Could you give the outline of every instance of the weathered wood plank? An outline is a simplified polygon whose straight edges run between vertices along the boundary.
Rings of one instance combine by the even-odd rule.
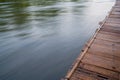
[[[116,18],[109,18],[105,21],[111,23],[116,23],[120,24],[120,19]]]
[[[120,15],[116,14],[118,15],[114,14],[112,14],[108,17],[113,18],[120,18]]]
[[[114,23],[110,23],[106,22],[103,27],[107,25],[108,26],[116,27],[120,27],[120,24]]]
[[[116,25],[104,24],[104,26],[100,29],[104,29],[102,28],[106,29],[110,29],[111,31],[114,30],[120,31],[120,25],[116,26],[118,25]]]
[[[78,70],[77,69],[71,78],[71,80],[95,80],[95,78],[89,75],[88,75],[81,71]]]
[[[120,45],[116,44],[118,43],[110,42],[102,40],[98,39],[100,40],[95,40],[95,42],[93,43],[88,51],[88,53],[97,54],[95,55],[100,55],[106,57],[111,58],[115,57],[115,59],[120,61],[120,56],[119,52],[120,50],[119,50]],[[111,46],[112,44],[112,47],[107,47],[110,46]],[[118,49],[116,49],[116,45],[117,47]],[[103,41],[101,42],[98,41]],[[113,52],[114,50],[114,54]],[[103,44],[104,44],[104,45],[103,46]],[[114,49],[111,49],[112,48]],[[100,54],[98,54],[98,53],[99,53]]]
[[[88,64],[85,64],[83,63],[78,66],[88,70],[92,71],[96,73],[98,73],[97,76],[101,76],[105,77],[109,79],[110,78],[113,80],[114,80],[118,79],[119,75],[119,73],[113,71],[107,70],[107,69],[96,66]]]
[[[109,35],[113,36],[120,37],[120,34],[108,32],[103,31],[99,31],[99,33]],[[119,41],[114,41],[117,43],[119,43]],[[99,37],[98,36],[98,38],[99,38]]]
[[[120,43],[120,37],[117,36],[120,36],[113,33],[115,36],[114,36],[111,34],[112,35],[100,33],[97,35],[98,40],[99,39],[110,41],[118,43]],[[109,32],[108,31],[108,33],[109,33]]]
[[[118,11],[112,11],[111,15],[112,14],[117,15],[120,15],[120,12]]]
[[[114,58],[108,58],[101,56],[96,55],[88,53],[87,53],[85,57],[83,58],[81,62],[87,64],[89,64],[101,67],[102,68],[103,68],[114,71],[118,71],[119,72],[118,70],[120,70],[120,62]]]
[[[120,34],[120,28],[117,29],[112,27],[107,28],[109,27],[105,27],[101,28],[101,31],[109,32],[114,33]]]
[[[111,10],[114,11],[118,11],[119,13],[120,9],[116,7],[115,7]]]

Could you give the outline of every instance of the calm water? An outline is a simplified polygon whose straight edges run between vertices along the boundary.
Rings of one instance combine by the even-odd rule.
[[[59,80],[64,77],[67,71],[70,67],[70,66],[77,57],[79,55],[80,51],[87,40],[92,36],[95,31],[99,26],[98,23],[104,19],[108,12],[111,8],[114,2],[114,0],[0,0],[0,80]]]

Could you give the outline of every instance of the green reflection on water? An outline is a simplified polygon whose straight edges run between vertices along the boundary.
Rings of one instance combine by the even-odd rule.
[[[29,25],[28,27],[28,23],[30,25],[31,22],[33,21],[41,23],[44,21],[48,20],[49,18],[53,18],[59,15],[61,12],[66,13],[64,10],[64,9],[57,7],[53,7],[57,5],[57,3],[64,2],[73,2],[84,1],[82,0],[0,0],[0,32],[5,32],[9,31],[18,30],[24,29],[30,27]],[[73,11],[75,12],[78,10]],[[47,8],[44,7],[49,7]],[[26,25],[27,24],[27,27]]]
[[[47,9],[49,10],[36,11],[36,15],[34,16],[41,16],[44,17],[42,16],[49,17],[58,16],[56,15],[60,12],[59,11],[58,9]]]
[[[0,0],[0,15],[1,13],[0,18],[0,32],[4,32],[18,29],[21,29],[20,25],[24,25],[26,23],[30,23],[30,22],[29,18],[32,17],[36,17],[36,20],[38,17],[40,21],[41,18],[43,21],[44,17],[49,18],[47,17],[52,17],[57,16],[57,15],[59,12],[59,10],[54,8],[42,10],[33,11],[33,12],[28,10],[29,11],[26,11],[28,7],[33,6],[38,6],[39,4],[39,9],[41,5],[44,6],[51,5],[57,2],[59,0],[51,0],[53,1],[47,0],[19,0],[21,1],[17,0]],[[12,28],[10,27],[11,25],[12,27]],[[33,14],[34,13],[34,16]]]

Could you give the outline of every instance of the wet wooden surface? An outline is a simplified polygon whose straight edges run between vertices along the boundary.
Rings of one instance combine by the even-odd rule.
[[[76,60],[76,61],[72,67],[69,71],[65,79],[66,80],[120,80],[120,0],[117,0],[116,3],[111,10],[111,11],[104,21],[103,23],[102,21],[101,27],[102,28],[98,29],[92,39],[86,44],[84,49],[82,51],[80,55]]]

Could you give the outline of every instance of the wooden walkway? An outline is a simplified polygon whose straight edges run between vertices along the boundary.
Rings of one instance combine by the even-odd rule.
[[[92,39],[86,44],[84,49],[82,51],[80,55],[76,60],[72,67],[69,71],[65,78],[65,80],[120,80],[120,0],[117,0],[116,3],[111,10],[111,11],[107,17],[105,19],[103,23],[102,21],[101,27],[102,28],[98,29]]]

